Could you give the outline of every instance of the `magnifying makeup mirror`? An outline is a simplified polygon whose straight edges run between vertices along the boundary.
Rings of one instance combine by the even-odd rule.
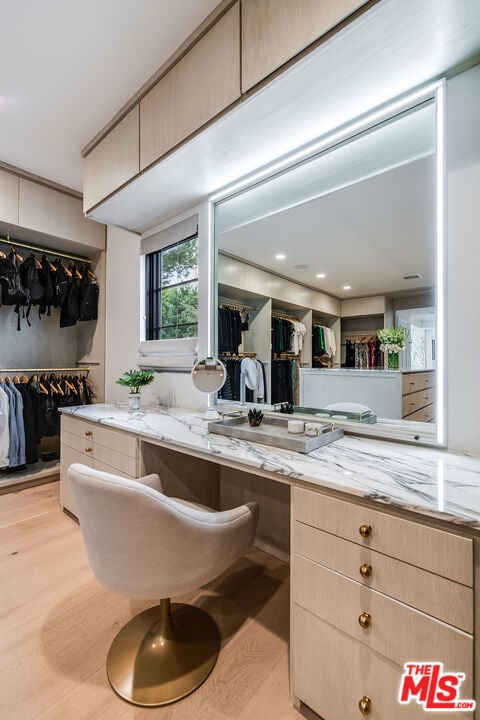
[[[209,394],[207,409],[201,417],[206,420],[216,420],[221,418],[220,414],[214,409],[213,394],[222,388],[226,380],[227,374],[225,366],[218,358],[209,357],[197,362],[194,366],[191,374],[193,382],[196,388],[201,391]]]

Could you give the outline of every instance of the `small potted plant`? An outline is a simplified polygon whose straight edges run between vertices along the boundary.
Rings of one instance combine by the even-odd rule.
[[[130,388],[129,403],[129,410],[138,410],[141,406],[141,397],[140,392],[141,388],[150,384],[154,379],[154,374],[148,371],[136,370],[129,370],[124,372],[123,376],[117,379],[116,383]]]

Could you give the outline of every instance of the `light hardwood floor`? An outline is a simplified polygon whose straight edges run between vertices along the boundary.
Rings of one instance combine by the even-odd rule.
[[[106,678],[105,659],[110,644],[119,628],[133,616],[153,603],[129,599],[110,593],[97,583],[90,570],[78,525],[60,510],[58,482],[0,496],[0,673],[1,715],[4,720],[155,720],[309,720],[318,717],[305,708],[299,713],[290,704],[288,684],[289,569],[286,564],[258,550],[254,549],[214,582],[184,600],[192,601],[210,612],[220,627],[223,640],[221,653],[215,669],[202,687],[183,701],[164,708],[142,709],[124,702],[113,693]]]

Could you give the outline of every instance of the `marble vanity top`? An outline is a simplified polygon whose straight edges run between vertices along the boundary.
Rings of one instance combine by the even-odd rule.
[[[352,436],[346,436],[306,455],[214,434],[207,432],[207,423],[194,411],[190,410],[149,407],[139,411],[129,411],[125,403],[117,403],[63,408],[63,413],[111,427],[135,433],[146,440],[150,438],[178,449],[188,450],[236,465],[246,470],[254,468],[299,482],[332,489],[480,530],[480,458],[400,443]]]

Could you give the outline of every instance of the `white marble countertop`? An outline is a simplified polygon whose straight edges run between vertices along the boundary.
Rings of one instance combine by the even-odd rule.
[[[111,427],[136,433],[146,440],[153,439],[184,451],[189,449],[222,462],[234,463],[248,471],[254,468],[314,486],[329,488],[349,494],[480,530],[480,458],[417,446],[353,436],[347,436],[306,455],[214,434],[207,432],[207,424],[195,411],[149,407],[139,411],[129,411],[125,403],[98,404],[61,409],[63,413]]]

